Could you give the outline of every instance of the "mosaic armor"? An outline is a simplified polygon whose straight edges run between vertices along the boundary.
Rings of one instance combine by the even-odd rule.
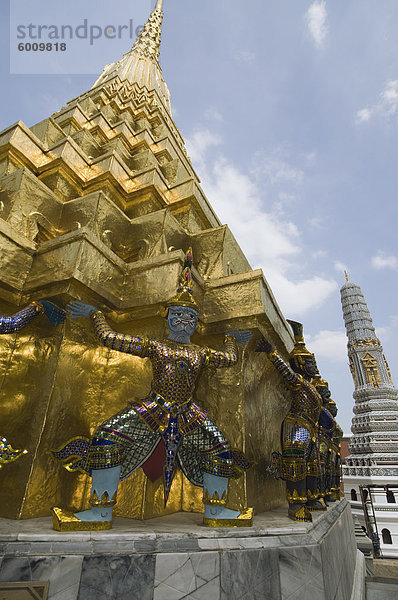
[[[274,349],[268,356],[275,368],[280,374],[291,391],[292,403],[289,411],[282,424],[282,442],[283,454],[279,456],[277,468],[279,477],[285,480],[294,482],[299,481],[307,476],[308,466],[309,461],[312,460],[311,475],[319,477],[319,470],[316,449],[317,424],[321,410],[321,398],[313,385],[299,374],[295,373],[283,360]]]
[[[36,302],[32,302],[32,303],[14,315],[6,317],[4,316],[0,316],[0,334],[8,334],[20,331],[38,316],[44,313],[44,307],[40,304]]]
[[[103,423],[97,428],[91,441],[83,438],[74,439],[53,455],[64,462],[68,462],[69,457],[80,457],[69,465],[69,470],[79,469],[87,472],[121,465],[121,479],[125,479],[139,467],[145,468],[145,464],[157,448],[159,443],[163,442],[165,450],[164,484],[166,502],[170,489],[177,463],[191,482],[198,486],[203,485],[203,472],[226,477],[240,477],[242,470],[250,467],[250,463],[238,451],[232,451],[225,437],[208,418],[205,411],[197,405],[192,396],[198,375],[206,365],[218,368],[233,366],[238,360],[236,340],[231,336],[226,336],[225,351],[217,351],[192,344],[184,345],[168,340],[158,340],[119,334],[109,327],[102,312],[96,311],[91,317],[96,334],[102,343],[109,348],[144,358],[149,358],[152,364],[153,376],[152,390],[147,397],[138,402],[133,401],[124,409]]]
[[[312,521],[310,510],[325,510],[325,505],[319,501],[318,481],[320,474],[319,452],[317,435],[318,431],[318,422],[322,408],[322,399],[316,388],[310,381],[314,378],[320,378],[314,355],[307,350],[304,343],[302,324],[294,321],[288,321],[292,327],[295,341],[294,347],[289,356],[290,366],[284,362],[277,352],[266,339],[259,340],[256,352],[266,352],[269,359],[289,389],[291,401],[290,409],[282,424],[281,438],[282,452],[273,452],[271,464],[268,469],[277,478],[286,480],[287,496],[289,507],[287,516],[297,521]]]

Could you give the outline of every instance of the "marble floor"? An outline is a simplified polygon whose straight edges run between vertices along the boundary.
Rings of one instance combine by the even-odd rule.
[[[55,539],[110,539],[115,536],[127,539],[131,534],[135,538],[146,538],[169,533],[204,538],[234,537],[238,528],[210,528],[203,525],[203,515],[198,513],[181,512],[166,516],[147,520],[138,520],[115,517],[111,531],[99,532],[62,533],[53,531],[51,516],[25,520],[16,520],[0,518],[0,541],[15,539],[24,540]],[[249,528],[239,528],[240,537],[248,537],[305,534],[313,528],[314,524],[322,518],[323,513],[313,513],[313,523],[301,523],[292,521],[287,515],[287,507],[283,506],[276,509],[255,516],[253,526]]]
[[[134,600],[350,600],[358,560],[351,511],[348,503],[343,499],[325,512],[315,513],[313,523],[296,523],[287,518],[285,507],[255,516],[253,528],[204,528],[201,514],[181,513],[145,521],[116,518],[112,530],[101,532],[77,532],[61,533],[53,530],[50,518],[17,521],[0,519],[0,593],[2,582],[49,582],[48,600],[110,600],[121,597]]]
[[[398,600],[398,581],[390,582],[386,581],[370,581],[366,583],[366,600]]]

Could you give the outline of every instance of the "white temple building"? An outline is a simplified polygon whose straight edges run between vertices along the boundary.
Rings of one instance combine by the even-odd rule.
[[[351,504],[353,514],[367,530],[368,534],[378,533],[383,557],[398,557],[398,391],[393,384],[389,367],[379,340],[376,335],[370,314],[360,287],[348,281],[341,289],[341,300],[348,341],[348,352],[349,364],[355,386],[353,395],[355,402],[351,429],[352,435],[349,447],[349,454],[343,467],[344,495]],[[363,488],[365,503],[365,512],[361,501],[360,486],[374,486],[367,489]]]

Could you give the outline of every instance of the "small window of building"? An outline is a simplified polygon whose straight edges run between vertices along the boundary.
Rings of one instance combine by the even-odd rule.
[[[363,489],[363,495],[364,501],[366,501],[368,497],[368,489],[364,488],[366,489]]]
[[[357,493],[355,489],[351,489],[351,500],[356,501],[357,501]]]
[[[389,489],[387,489],[386,494],[387,499],[387,503],[396,503],[395,497],[393,492]]]
[[[382,535],[383,543],[386,544],[392,544],[392,539],[390,531],[387,529],[382,529]]]

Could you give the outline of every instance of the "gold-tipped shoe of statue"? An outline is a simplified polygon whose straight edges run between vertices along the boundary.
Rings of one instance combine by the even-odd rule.
[[[296,510],[290,510],[290,508],[289,507],[288,515],[292,520],[302,522],[312,522],[312,517],[311,513],[305,505],[301,505],[303,506],[299,506]]]
[[[319,498],[315,500],[309,500],[306,505],[306,507],[309,511],[313,512],[318,511],[325,511],[327,510],[327,506],[326,506],[324,501],[323,498]]]
[[[253,519],[254,513],[254,507],[249,507],[241,512],[238,517],[230,519],[226,518],[208,518],[204,517],[203,521],[204,525],[211,527],[251,527]]]
[[[53,514],[53,529],[60,532],[81,531],[97,531],[110,529],[112,525],[112,521],[84,521],[79,519],[71,512],[58,507],[53,507],[51,510]]]
[[[341,492],[340,488],[331,488],[331,496],[337,501],[341,500],[344,497],[342,492]]]

